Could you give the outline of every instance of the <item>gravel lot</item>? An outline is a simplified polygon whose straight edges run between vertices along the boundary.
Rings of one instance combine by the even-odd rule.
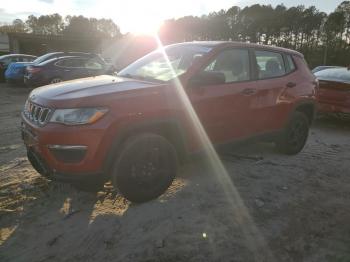
[[[32,169],[25,156],[25,149],[20,138],[20,112],[29,91],[25,88],[12,88],[0,83],[0,261],[200,261],[329,261],[346,262],[350,260],[350,123],[332,119],[320,119],[314,122],[306,148],[297,156],[286,156],[278,154],[272,145],[264,143],[244,144],[220,155],[221,162],[212,164],[204,158],[198,158],[184,166],[172,187],[159,199],[139,205],[132,204],[106,187],[104,191],[93,193],[82,192],[69,185],[45,180]]]

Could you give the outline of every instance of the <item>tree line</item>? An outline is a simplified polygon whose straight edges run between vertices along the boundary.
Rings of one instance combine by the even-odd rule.
[[[27,20],[15,19],[11,24],[7,24],[0,26],[0,32],[5,33],[15,32],[16,33],[27,33],[49,35],[77,35],[103,37],[120,37],[121,35],[119,27],[110,19],[105,19],[87,18],[83,16],[71,16],[69,15],[63,18],[62,16],[56,13],[56,14],[36,16],[32,15],[28,16]]]
[[[200,40],[229,40],[274,45],[293,49],[302,52],[311,67],[322,64],[333,65],[350,65],[350,1],[344,1],[330,14],[322,13],[314,6],[306,7],[302,5],[288,8],[282,4],[276,6],[256,4],[242,8],[234,6],[226,10],[222,10],[198,17],[194,16],[188,16],[176,19],[165,20],[159,31],[159,35],[162,41],[166,43]],[[25,21],[18,19],[14,20],[12,24],[0,26],[0,32],[17,32],[53,35],[61,34],[72,35],[91,35],[105,37],[122,37],[119,27],[110,19],[87,18],[83,16],[68,16],[64,18],[58,14],[42,15],[38,17],[32,15]]]
[[[161,39],[167,43],[198,40],[229,40],[274,45],[297,50],[303,53],[310,66],[314,66],[323,64],[346,65],[350,65],[350,1],[343,1],[332,13],[328,14],[321,12],[314,6],[306,7],[302,5],[294,7],[287,8],[283,5],[277,5],[275,8],[270,5],[263,5],[257,4],[243,8],[235,6],[228,9],[210,13],[200,17],[188,16],[177,19],[172,19],[165,21],[159,32]]]

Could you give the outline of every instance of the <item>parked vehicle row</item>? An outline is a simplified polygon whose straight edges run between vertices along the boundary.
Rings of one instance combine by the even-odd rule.
[[[114,69],[111,65],[106,63],[99,55],[89,53],[77,52],[56,52],[52,53],[49,53],[39,57],[31,61],[25,61],[10,63],[5,72],[5,77],[7,82],[17,84],[22,84],[24,83],[31,86],[37,86],[44,85],[61,81],[74,79],[84,77],[93,76],[101,74],[109,74],[113,73]]]

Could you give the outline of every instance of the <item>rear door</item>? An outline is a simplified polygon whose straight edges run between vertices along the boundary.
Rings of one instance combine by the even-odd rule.
[[[60,77],[61,77],[65,80],[80,78],[88,76],[88,73],[85,67],[86,58],[66,58],[61,60],[55,64],[59,69],[60,73]]]
[[[239,49],[234,48],[224,50],[217,55],[202,71],[211,72],[216,72],[224,75],[225,83],[221,84],[203,86],[190,88],[188,91],[189,97],[200,120],[207,133],[213,142],[218,143],[223,143],[231,141],[238,138],[249,136],[252,134],[255,118],[250,109],[251,102],[256,92],[256,81],[252,81],[249,51],[248,49]]]
[[[292,88],[297,84],[293,82],[294,77],[293,72],[295,68],[286,68],[283,53],[264,50],[255,50],[254,54],[256,62],[258,83],[258,91],[252,102],[252,109],[255,116],[255,131],[258,133],[264,133],[282,128],[286,120],[286,112],[288,111],[289,105],[280,100],[281,95],[289,85]]]

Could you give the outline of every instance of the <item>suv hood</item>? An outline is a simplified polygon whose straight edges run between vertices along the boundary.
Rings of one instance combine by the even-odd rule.
[[[30,95],[30,98],[34,103],[45,104],[49,101],[55,102],[56,101],[77,100],[81,101],[85,98],[102,96],[107,99],[109,95],[122,92],[138,89],[143,89],[145,88],[159,86],[159,83],[155,83],[126,78],[117,77],[106,75],[84,78],[40,87],[33,90]]]

